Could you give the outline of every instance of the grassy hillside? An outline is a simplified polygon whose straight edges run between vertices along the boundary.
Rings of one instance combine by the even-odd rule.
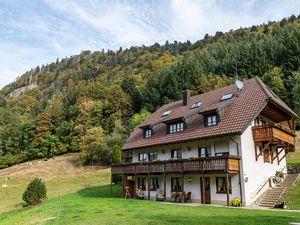
[[[109,183],[109,179],[110,169],[101,167],[86,167],[76,166],[75,162],[78,158],[78,154],[69,154],[64,156],[56,157],[55,160],[41,161],[31,161],[32,165],[22,164],[11,167],[6,169],[0,170],[0,181],[2,182],[6,177],[10,177],[6,187],[0,186],[0,214],[12,210],[22,208],[23,203],[22,199],[22,195],[31,178],[39,177],[46,181],[48,199],[51,199],[75,192],[85,188],[103,185]]]
[[[97,187],[85,189],[76,193],[67,195],[63,197],[49,200],[45,204],[36,207],[1,215],[0,224],[4,225],[19,224],[70,224],[74,225],[81,224],[91,224],[95,225],[100,224],[115,225],[119,224],[138,225],[143,224],[154,225],[158,224],[163,225],[172,224],[185,225],[230,225],[234,224],[251,225],[257,224],[270,225],[287,225],[291,222],[300,222],[300,214],[297,212],[251,210],[203,206],[183,206],[179,204],[173,205],[153,201],[131,200],[118,198],[120,193],[120,187],[114,187],[114,198],[107,198],[108,186]]]
[[[291,153],[288,154],[287,159],[287,164],[293,166],[300,166],[300,131],[297,131],[296,134],[297,135],[296,142],[296,148],[295,152]]]
[[[135,124],[132,118],[145,118],[139,117],[140,113],[152,112],[162,105],[181,98],[183,89],[190,89],[193,94],[204,92],[234,83],[237,74],[241,80],[258,76],[281,98],[296,112],[300,113],[300,59],[300,17],[292,16],[287,19],[275,22],[223,32],[218,32],[213,36],[207,35],[202,39],[194,43],[188,42],[181,43],[176,41],[162,45],[156,43],[151,46],[142,46],[125,49],[121,48],[117,51],[86,51],[68,58],[60,59],[53,63],[38,66],[22,75],[19,79],[0,90],[0,168],[5,168],[26,160],[53,156],[71,152],[83,151],[87,161],[98,160],[108,164],[112,161],[113,150],[119,149]],[[89,148],[91,139],[96,148]]]

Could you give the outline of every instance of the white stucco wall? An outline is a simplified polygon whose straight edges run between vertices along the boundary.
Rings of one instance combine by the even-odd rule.
[[[132,156],[132,162],[138,162],[138,154],[140,153],[157,152],[158,154],[158,159],[161,160],[169,160],[171,157],[171,150],[176,149],[181,149],[182,151],[182,158],[186,159],[192,157],[198,157],[198,147],[207,147],[207,146],[211,147],[212,156],[215,156],[215,152],[229,152],[230,155],[237,155],[237,149],[236,145],[232,140],[227,137],[228,138],[223,138],[204,140],[201,141],[187,142],[177,144],[173,144],[165,145],[154,147],[134,150]]]
[[[278,160],[274,160],[273,164],[269,163],[264,163],[263,156],[258,157],[260,158],[256,162],[255,155],[255,150],[252,132],[252,127],[254,124],[253,122],[244,132],[241,136],[241,145],[242,167],[242,172],[243,182],[242,182],[244,190],[244,200],[246,203],[246,205],[249,205],[259,197],[255,195],[259,188],[268,178],[274,176],[276,172],[283,170],[286,174],[286,162],[285,157],[278,166],[277,161]],[[284,155],[283,151],[280,156],[280,157]]]

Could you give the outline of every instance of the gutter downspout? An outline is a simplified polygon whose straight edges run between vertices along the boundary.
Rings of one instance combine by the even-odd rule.
[[[241,204],[243,204],[243,199],[242,188],[241,179],[242,181],[241,174],[241,164],[239,161],[239,174],[238,172],[239,176],[239,180],[240,196]],[[234,139],[230,137],[231,140],[236,144],[237,150],[237,156],[240,156],[239,151],[239,143],[234,140]]]

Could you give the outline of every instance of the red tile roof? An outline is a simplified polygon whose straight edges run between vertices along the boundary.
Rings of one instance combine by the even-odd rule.
[[[239,93],[235,85],[232,85],[191,97],[186,107],[184,106],[182,100],[177,101],[163,106],[151,115],[150,118],[143,122],[140,126],[136,127],[121,149],[125,150],[139,148],[178,142],[232,134],[240,134],[248,126],[264,107],[270,99],[276,104],[285,109],[290,115],[297,116],[286,104],[270,91],[260,79],[255,77],[255,78],[244,81],[244,87]],[[218,125],[213,127],[203,127],[203,116],[200,114],[214,110],[218,111],[225,107],[227,107]],[[186,119],[187,127],[184,131],[172,134],[166,134],[167,128],[166,122],[174,119],[182,118]],[[141,127],[151,126],[154,132],[151,138],[143,138],[143,131]],[[228,100],[220,101],[222,95],[233,92],[234,96]],[[199,108],[191,109],[192,105],[197,101],[201,101],[202,104]],[[163,112],[170,110],[172,111],[167,117],[162,117]]]

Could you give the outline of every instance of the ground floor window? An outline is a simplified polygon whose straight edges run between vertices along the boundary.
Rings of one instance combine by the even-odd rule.
[[[178,177],[174,177],[172,178],[171,179],[171,191],[179,192],[182,191],[182,179]]]
[[[224,177],[216,177],[216,183],[217,189],[217,193],[227,193],[226,184],[226,178]],[[229,185],[229,191],[230,195],[232,193],[231,178],[229,176],[228,180],[229,182],[228,187]]]
[[[159,179],[157,178],[153,178],[151,179],[150,188],[151,191],[157,191],[155,190],[159,189],[160,185]]]
[[[144,190],[142,191],[146,190],[146,178],[138,178],[138,188]]]

